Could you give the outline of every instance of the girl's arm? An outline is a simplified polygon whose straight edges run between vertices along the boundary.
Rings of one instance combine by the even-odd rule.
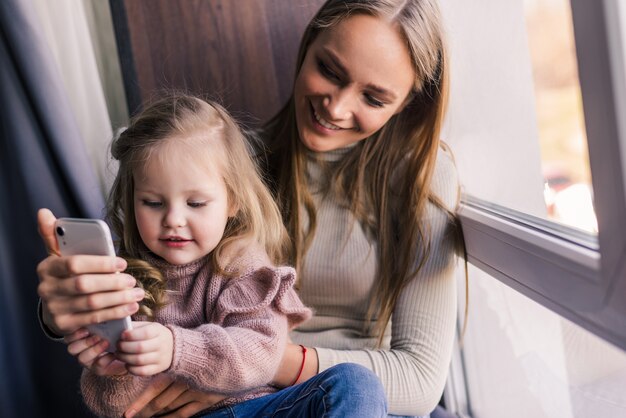
[[[248,389],[268,385],[272,380],[282,358],[289,328],[295,326],[310,316],[310,311],[304,307],[293,289],[295,271],[288,267],[263,267],[250,272],[242,277],[231,279],[220,295],[210,324],[205,324],[193,329],[169,326],[174,338],[174,354],[172,364],[167,373],[188,383],[194,389],[227,393],[240,393]]]
[[[83,369],[80,383],[81,387],[81,392],[84,402],[93,413],[100,417],[110,417],[117,418],[122,417],[124,413],[135,399],[137,399],[151,381],[152,377],[139,377],[127,374],[120,376],[99,376],[88,369]]]

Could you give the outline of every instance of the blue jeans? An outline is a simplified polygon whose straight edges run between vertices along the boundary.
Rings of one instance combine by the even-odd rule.
[[[375,417],[387,417],[387,403],[383,388],[377,376],[367,368],[356,364],[348,363],[343,363],[328,369],[301,384],[285,388],[275,393],[223,408],[202,416],[206,418],[271,417],[292,418],[309,417],[356,417],[360,418]]]

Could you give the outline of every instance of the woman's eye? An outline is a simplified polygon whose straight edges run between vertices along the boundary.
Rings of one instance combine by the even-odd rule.
[[[162,206],[162,202],[143,199],[142,202],[143,205],[152,208],[158,208]]]
[[[370,106],[379,108],[384,106],[386,104],[385,103],[377,99],[369,94],[365,94],[365,99],[366,101]]]
[[[318,68],[321,74],[325,77],[333,80],[337,80],[338,82],[339,78],[338,75],[326,65],[323,61],[319,60],[317,62]]]
[[[198,208],[206,206],[206,202],[187,202],[188,206],[194,208]]]

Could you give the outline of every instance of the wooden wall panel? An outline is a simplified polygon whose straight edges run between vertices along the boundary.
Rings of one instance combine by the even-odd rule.
[[[130,111],[134,112],[140,102],[158,89],[168,88],[181,89],[219,99],[229,110],[252,126],[257,125],[273,115],[284,103],[291,91],[298,45],[305,26],[324,1],[317,0],[110,0],[129,104]]]

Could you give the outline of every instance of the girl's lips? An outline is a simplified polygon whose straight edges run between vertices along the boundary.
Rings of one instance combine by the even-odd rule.
[[[166,246],[172,248],[181,248],[187,245],[192,242],[192,240],[182,239],[170,239],[166,238],[164,239],[160,239],[161,242]]]

